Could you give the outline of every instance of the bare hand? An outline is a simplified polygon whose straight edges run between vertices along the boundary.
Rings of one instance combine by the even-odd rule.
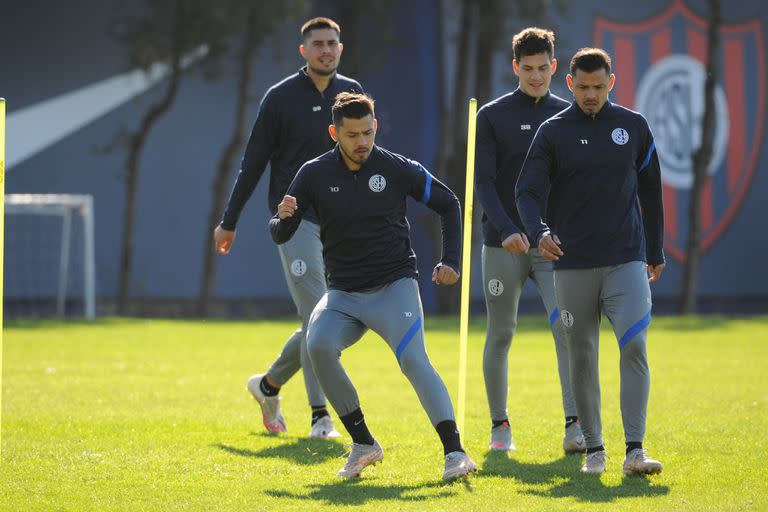
[[[559,260],[559,257],[564,255],[563,251],[559,247],[561,243],[557,235],[552,235],[551,233],[547,233],[539,239],[538,248],[541,255],[546,259],[551,261],[555,261]]]
[[[289,195],[285,195],[282,201],[278,205],[278,215],[281,220],[292,217],[297,209],[297,205],[296,198]]]
[[[226,230],[219,225],[214,229],[214,240],[216,252],[223,254],[228,254],[235,239],[236,233],[235,231]]]
[[[665,263],[654,266],[649,264],[647,266],[647,270],[649,278],[649,283],[653,283],[659,280],[661,276],[661,274],[665,267]]]
[[[506,238],[502,243],[502,247],[506,250],[511,253],[527,253],[530,247],[530,244],[528,240],[526,235],[522,233],[515,233]]]
[[[438,285],[452,285],[456,283],[459,278],[459,274],[450,267],[450,266],[440,263],[435,266],[433,271],[432,278],[432,282]]]

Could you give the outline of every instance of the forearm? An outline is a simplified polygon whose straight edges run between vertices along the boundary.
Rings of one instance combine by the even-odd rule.
[[[460,272],[461,252],[461,238],[462,234],[461,217],[461,209],[460,204],[457,198],[455,196],[440,203],[439,208],[431,208],[440,215],[441,223],[442,247],[441,262],[450,266],[457,272]]]
[[[254,191],[258,183],[261,173],[255,172],[249,172],[241,168],[232,190],[225,210],[221,222],[221,226],[225,229],[234,231],[242,210]]]
[[[274,242],[279,245],[284,243],[291,239],[297,230],[301,219],[295,216],[284,219],[281,220],[277,214],[270,219],[269,224],[270,234]]]
[[[547,187],[542,184],[533,183],[526,181],[522,181],[522,175],[516,187],[516,205],[525,231],[530,238],[530,243],[533,245],[537,244],[541,235],[550,229],[541,217],[541,205],[543,202],[543,194]]]
[[[649,264],[656,265],[664,263],[663,243],[664,229],[663,206],[660,182],[656,185],[649,180],[637,189],[640,202],[645,233],[646,243],[646,257]]]
[[[515,224],[509,216],[492,182],[477,182],[477,196],[485,214],[496,229],[501,235],[502,240],[515,233],[519,233],[523,230]]]
[[[242,210],[252,194],[265,170],[271,156],[274,143],[271,136],[275,128],[270,128],[271,124],[263,102],[249,137],[241,163],[239,172],[231,193],[220,225],[225,229],[234,230]]]

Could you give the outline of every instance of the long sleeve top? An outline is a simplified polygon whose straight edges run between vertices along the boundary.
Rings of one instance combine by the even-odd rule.
[[[331,108],[337,94],[344,91],[353,92],[363,92],[360,83],[336,73],[322,94],[315,86],[304,67],[269,89],[263,98],[247,144],[238,175],[220,224],[225,229],[234,230],[244,207],[257,185],[266,168],[270,163],[270,175],[268,199],[270,211],[274,214],[279,203],[298,170],[304,163],[330,150],[335,145],[328,132],[328,127],[331,123]],[[308,212],[307,220],[314,221],[314,212]]]
[[[569,106],[568,102],[550,93],[538,99],[531,97],[518,89],[485,105],[478,111],[477,118],[475,165],[475,187],[478,199],[483,209],[482,226],[485,246],[501,247],[501,243],[512,234],[524,232],[515,201],[515,185],[533,137],[541,123]]]
[[[408,222],[406,218],[406,200],[409,195],[439,214],[441,218],[443,243],[441,262],[459,272],[461,241],[461,216],[460,205],[454,193],[432,175],[419,163],[374,145],[369,159],[356,171],[349,170],[343,160],[338,147],[307,163],[301,168],[286,194],[296,197],[297,209],[293,216],[282,220],[276,214],[270,221],[270,229],[273,240],[278,244],[284,243],[293,236],[307,210],[313,207],[318,217],[328,288],[346,291],[358,291],[374,288],[404,277],[417,277],[416,257],[411,247]]]
[[[652,134],[644,117],[640,114],[615,104],[607,102],[595,116],[586,115],[576,103],[542,124],[533,140],[516,187],[517,204],[524,227],[533,243],[537,243],[543,234],[550,231],[559,237],[564,254],[555,263],[555,268],[594,268],[636,261],[657,265],[664,262],[663,245],[663,213],[660,166]],[[542,218],[540,204],[548,190],[546,222]]]

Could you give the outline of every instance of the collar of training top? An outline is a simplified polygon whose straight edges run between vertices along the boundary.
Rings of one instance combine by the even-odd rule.
[[[514,91],[513,90],[513,95],[527,102],[527,104],[534,105],[539,103],[543,104],[550,98],[551,94],[550,90],[547,90],[546,94],[542,97],[538,98],[531,96],[526,93],[519,87]]]
[[[298,74],[307,81],[309,85],[310,85],[314,88],[317,88],[308,73],[307,68],[307,64],[299,69]],[[335,82],[338,72],[335,70],[330,79],[328,86],[329,87]]]
[[[608,115],[613,108],[612,102],[608,99],[605,103],[597,113],[593,116],[584,112],[574,100],[568,110],[570,111],[572,115],[583,118],[595,119],[596,120],[604,118]]]
[[[339,168],[347,172],[359,173],[359,172],[367,170],[368,166],[374,158],[378,156],[379,150],[378,146],[375,143],[372,148],[369,156],[367,160],[361,165],[360,169],[356,170],[352,170],[347,167],[342,157],[340,148],[338,142],[332,151],[334,158],[338,163]]]

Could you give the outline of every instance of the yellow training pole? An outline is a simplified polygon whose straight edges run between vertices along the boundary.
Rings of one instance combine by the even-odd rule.
[[[4,299],[3,290],[4,248],[4,206],[5,182],[5,100],[0,97],[0,464],[2,461],[2,455],[1,451],[2,441],[2,368],[3,362],[2,358],[3,346],[3,313]]]
[[[467,349],[469,310],[472,238],[472,223],[474,184],[474,171],[477,99],[471,98],[469,104],[468,132],[464,216],[464,225],[462,259],[462,281],[460,311],[459,366],[459,385],[457,415],[457,425],[460,432],[465,435],[464,428],[467,369]]]

